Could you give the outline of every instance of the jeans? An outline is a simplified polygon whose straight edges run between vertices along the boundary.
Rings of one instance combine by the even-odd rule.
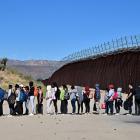
[[[116,99],[115,101],[115,105],[116,113],[120,113],[120,105],[119,100],[121,99]]]
[[[85,109],[85,113],[89,113],[90,111],[90,99],[84,101],[86,110]]]
[[[30,103],[31,107],[32,111],[31,109],[33,115],[35,113],[34,100],[35,99],[34,96],[30,96]]]
[[[15,115],[15,109],[14,104],[9,104],[10,114],[11,115]]]
[[[96,111],[98,114],[100,111],[100,101],[95,101],[94,104],[93,111]]]
[[[83,113],[83,100],[80,104],[79,101],[77,101],[78,109],[78,115],[80,113],[80,109],[81,109],[81,113]]]
[[[76,100],[77,99],[72,99],[71,101],[72,109],[72,113],[75,113],[76,109],[76,104],[75,106]]]
[[[29,104],[30,100],[28,98],[26,102],[25,100],[25,110],[26,108],[25,114],[28,115],[29,113]]]
[[[52,99],[50,98],[51,99],[47,99],[47,112],[48,114],[52,113]]]
[[[110,114],[113,115],[113,101],[107,101],[106,104],[106,113],[109,114],[109,110],[110,110]]]

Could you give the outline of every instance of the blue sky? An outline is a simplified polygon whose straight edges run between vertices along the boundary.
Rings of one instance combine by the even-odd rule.
[[[62,60],[60,59],[76,51],[94,46],[107,41],[127,35],[134,35],[140,33],[140,0],[0,0],[0,57],[5,57],[22,60],[33,59]]]

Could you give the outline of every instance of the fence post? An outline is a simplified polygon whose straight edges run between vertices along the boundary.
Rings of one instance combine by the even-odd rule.
[[[132,45],[131,48],[134,44],[132,35],[131,38]]]
[[[135,34],[134,38],[135,37],[137,48],[139,46],[138,43],[137,36]]]
[[[127,38],[125,35],[125,40],[127,48],[129,48]]]

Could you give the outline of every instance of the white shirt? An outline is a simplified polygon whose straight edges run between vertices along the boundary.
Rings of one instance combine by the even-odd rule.
[[[12,89],[9,89],[8,92],[8,97],[11,95],[12,91]]]

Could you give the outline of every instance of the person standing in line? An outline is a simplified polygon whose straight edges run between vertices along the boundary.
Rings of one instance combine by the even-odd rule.
[[[135,93],[135,115],[140,115],[140,85],[136,88]]]
[[[24,89],[26,95],[25,106],[25,111],[24,115],[29,115],[29,104],[30,100],[29,93],[29,86],[26,86]]]
[[[105,114],[108,114],[109,112],[109,89],[107,88],[106,87],[104,99],[105,107]]]
[[[0,116],[4,115],[3,114],[3,104],[5,91],[0,87]]]
[[[61,102],[60,109],[61,114],[65,114],[65,110],[64,112],[65,108],[65,103],[64,98],[65,100],[65,90],[63,85],[62,88],[60,91],[60,98]]]
[[[30,81],[29,84],[29,96],[30,100],[31,110],[32,111],[29,115],[31,116],[35,114],[35,110],[34,101],[35,100],[34,93],[34,85],[33,81]]]
[[[38,88],[38,93],[37,100],[38,104],[37,105],[37,111],[38,113],[43,114],[43,103],[42,105],[43,101],[43,94],[42,87],[40,85]]]
[[[13,86],[11,85],[9,85],[8,94],[8,98],[10,96],[13,91]]]
[[[15,109],[14,105],[15,105],[16,96],[13,90],[13,86],[11,85],[9,85],[8,96],[8,102],[10,111],[10,115],[15,115]]]
[[[21,91],[21,87],[17,84],[16,83],[15,88],[16,102],[15,111],[18,115],[22,115],[23,114],[23,110],[22,103],[20,101]]]
[[[52,108],[52,100],[53,102],[52,93],[52,89],[51,85],[48,85],[47,88],[46,94],[47,108],[46,107],[47,114],[52,114],[53,113]]]
[[[59,91],[61,91],[60,94],[61,105],[60,108],[62,114],[67,114],[68,108],[67,110],[68,102],[69,101],[67,101],[69,97],[68,96],[68,89],[66,85],[63,85],[61,90]]]
[[[90,113],[90,100],[89,96],[90,94],[90,90],[89,86],[86,86],[85,89],[83,96],[83,101],[85,105],[86,111],[85,109],[85,113],[88,113],[86,114]]]
[[[108,99],[109,103],[110,113],[112,116],[114,112],[114,105],[113,107],[114,99],[113,100],[114,92],[114,86],[115,85],[111,84],[109,86],[109,101]]]
[[[105,95],[106,111],[104,112],[107,114],[109,114],[109,110],[110,110],[110,114],[113,115],[113,106],[114,98],[113,100],[114,90],[114,85],[110,84],[109,86],[109,90],[107,87]]]
[[[70,94],[70,98],[72,107],[72,114],[75,114],[76,110],[76,99],[77,91],[74,86],[71,86]]]
[[[95,87],[94,100],[94,104],[93,111],[95,111],[95,113],[99,114],[100,112],[100,102],[101,96],[100,89],[100,85],[98,84],[96,84]]]
[[[21,114],[19,115],[23,115],[23,104],[26,100],[27,95],[26,97],[24,86],[21,84],[19,85],[20,89],[20,94],[19,101],[21,110]]]
[[[126,100],[128,104],[128,108],[129,114],[127,115],[131,115],[132,113],[133,99],[133,95],[135,95],[135,91],[132,85],[133,84],[129,84],[129,89],[128,94]]]
[[[77,87],[77,100],[78,110],[78,114],[80,114],[80,110],[81,110],[81,114],[83,114],[83,91],[82,87],[78,86]]]
[[[122,101],[123,103],[122,98],[122,88],[118,88],[116,92],[114,93],[115,107],[116,111],[116,115],[119,115],[120,111],[120,109],[122,106]]]
[[[63,85],[63,89],[65,90],[64,101],[64,113],[67,114],[68,112],[68,101],[70,98],[69,92],[68,91],[68,87],[65,85]]]
[[[60,91],[56,82],[55,81],[52,85],[52,94],[53,102],[55,110],[55,114],[57,114],[58,113],[57,100],[59,100],[60,96]]]

